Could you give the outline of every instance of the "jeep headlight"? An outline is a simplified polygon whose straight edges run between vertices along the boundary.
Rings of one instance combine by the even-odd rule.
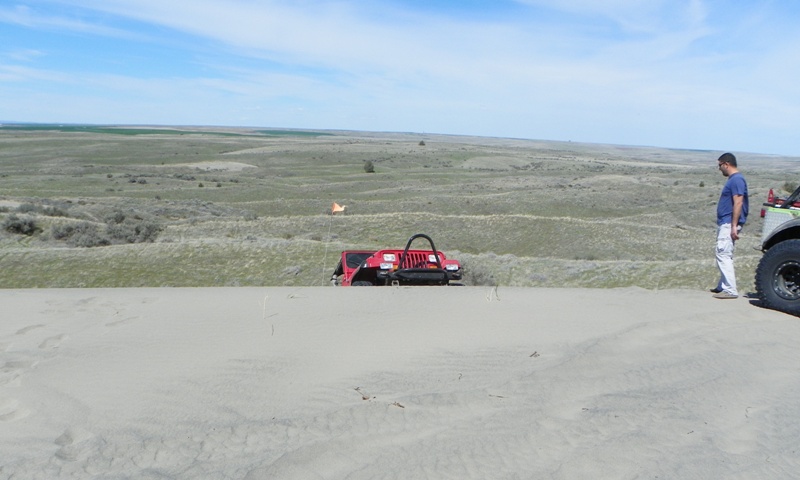
[[[434,254],[429,254],[428,261],[430,263],[437,263],[437,256]]]
[[[392,263],[396,262],[396,255],[393,253],[384,253],[383,256],[383,260],[386,262],[392,262]],[[384,268],[382,263],[381,268]]]

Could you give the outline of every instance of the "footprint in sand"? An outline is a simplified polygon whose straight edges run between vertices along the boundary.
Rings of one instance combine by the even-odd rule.
[[[38,324],[36,325],[32,325],[25,327],[21,329],[16,332],[16,335],[24,335],[30,331],[36,329],[45,327],[46,326],[42,324]]]
[[[20,377],[21,371],[14,369],[4,366],[0,368],[0,386],[11,385]]]
[[[95,437],[92,433],[77,427],[71,427],[66,429],[62,435],[55,439],[54,443],[60,447],[55,454],[56,457],[65,461],[75,461],[88,455],[92,449],[92,441]]]
[[[108,322],[106,325],[108,327],[114,327],[126,324],[130,322],[138,319],[138,317],[134,316],[130,317],[128,317]]]
[[[39,363],[35,360],[10,360],[5,362],[3,366],[0,370],[1,371],[23,370],[30,369],[34,367]]]
[[[39,361],[19,360],[8,360],[0,366],[0,386],[10,384],[20,377],[23,372],[36,366]]]
[[[64,340],[69,337],[65,334],[54,336],[46,339],[39,345],[39,349],[54,349],[59,347]]]
[[[30,412],[28,409],[22,407],[16,399],[10,398],[0,398],[0,421],[4,422],[8,422],[27,417]]]

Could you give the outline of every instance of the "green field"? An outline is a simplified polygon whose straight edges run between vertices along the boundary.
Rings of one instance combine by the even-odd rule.
[[[264,285],[325,285],[342,248],[402,247],[415,232],[431,235],[440,249],[464,263],[467,284],[560,287],[708,288],[713,284],[714,206],[724,179],[716,169],[717,152],[437,135],[233,128],[20,125],[0,127],[0,223],[32,225],[31,235],[4,228],[0,233],[0,288]],[[797,159],[738,153],[741,168],[750,183],[752,214],[743,238],[737,245],[737,273],[745,289],[751,288],[761,224],[757,211],[769,188],[780,190],[799,177]],[[345,214],[329,215],[333,201],[347,206]],[[375,166],[374,174],[364,171],[367,160]]]

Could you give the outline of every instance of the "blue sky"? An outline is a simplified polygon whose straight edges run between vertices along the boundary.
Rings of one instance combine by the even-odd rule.
[[[458,0],[293,0],[4,0],[0,5],[0,121],[114,124],[215,125],[440,133],[800,155],[797,129],[800,119],[800,3],[793,0]]]

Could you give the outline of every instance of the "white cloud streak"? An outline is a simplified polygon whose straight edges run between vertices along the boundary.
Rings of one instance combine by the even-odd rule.
[[[120,29],[94,24],[89,22],[51,15],[41,14],[25,5],[18,5],[13,7],[0,7],[0,23],[9,23],[36,29],[77,32],[104,37],[114,37],[134,39],[142,39],[139,35]]]

